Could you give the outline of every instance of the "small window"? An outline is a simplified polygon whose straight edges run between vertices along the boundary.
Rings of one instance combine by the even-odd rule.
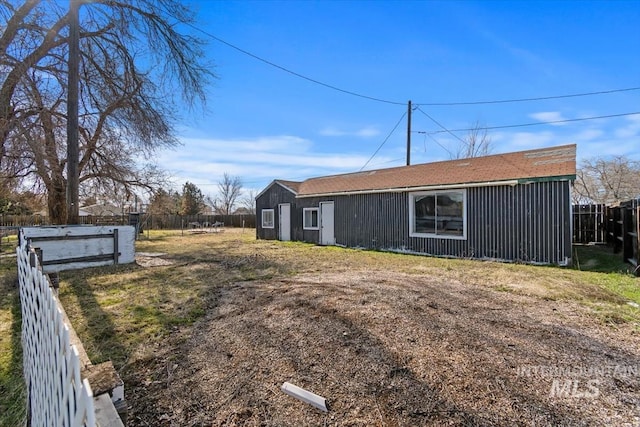
[[[262,228],[274,228],[274,209],[263,209],[262,212]]]
[[[319,208],[303,208],[303,229],[308,230],[319,230]]]
[[[410,235],[414,237],[433,237],[462,239],[466,238],[466,190],[448,190],[446,191],[438,191],[424,192],[411,194],[409,199],[410,207]]]

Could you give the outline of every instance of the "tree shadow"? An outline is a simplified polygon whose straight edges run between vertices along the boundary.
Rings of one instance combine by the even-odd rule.
[[[61,293],[70,292],[78,301],[73,306],[79,308],[81,317],[73,325],[81,340],[89,358],[94,365],[111,360],[117,369],[122,368],[129,356],[130,351],[123,339],[123,334],[118,332],[111,313],[106,312],[97,299],[89,279],[95,274],[119,274],[132,268],[128,266],[104,267],[100,267],[87,269],[79,271],[61,273],[61,281],[68,283],[68,287],[63,285],[60,289]],[[64,307],[69,314],[70,305]]]
[[[452,295],[441,296],[436,303],[427,297],[398,301],[388,312],[398,317],[388,319],[390,333],[404,334],[401,323],[403,313],[409,312],[421,321],[413,326],[418,333],[401,340],[398,347],[390,347],[383,336],[375,335],[365,324],[369,320],[357,317],[354,313],[343,313],[325,302],[326,292],[341,293],[335,288],[316,293],[290,289],[286,283],[279,290],[264,281],[231,284],[223,289],[220,303],[201,324],[185,349],[174,379],[180,389],[190,391],[186,394],[166,383],[168,394],[185,400],[173,422],[199,424],[320,425],[324,423],[358,425],[358,414],[378,414],[379,425],[591,425],[576,408],[548,399],[548,378],[516,378],[517,363],[542,364],[611,362],[622,360],[640,362],[637,354],[630,354],[566,327],[552,324],[532,326],[537,330],[521,337],[524,321],[529,328],[534,323],[524,313],[513,319],[501,319],[493,307],[477,306],[470,320],[465,320],[470,314],[469,300]],[[457,370],[456,365],[448,366],[446,357],[433,366],[434,371],[427,376],[418,376],[411,367],[411,353],[401,347],[439,346],[444,342],[450,347],[444,354],[456,355],[461,365],[460,375],[478,375],[472,380],[494,390],[468,389],[468,396],[451,397],[443,381],[456,382],[456,372],[441,375],[437,370]],[[276,388],[284,381],[289,381],[328,397],[348,394],[350,401],[330,400],[331,412],[326,415],[288,400]],[[473,331],[474,323],[487,322],[485,332],[495,325],[504,335]],[[476,290],[480,299],[492,300],[489,290]],[[528,345],[527,339],[536,334],[541,336],[534,345]],[[351,304],[367,304],[365,296]],[[160,414],[163,404],[160,397],[156,402]],[[465,336],[454,340],[452,330]],[[510,405],[505,413],[499,401]],[[346,288],[343,298],[350,298]]]

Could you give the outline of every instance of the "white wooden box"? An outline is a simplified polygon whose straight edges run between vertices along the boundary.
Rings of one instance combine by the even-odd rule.
[[[47,273],[105,265],[131,263],[135,261],[135,228],[131,226],[53,226],[49,227],[26,227],[21,229],[21,237],[29,241],[32,248],[37,248],[43,271]]]

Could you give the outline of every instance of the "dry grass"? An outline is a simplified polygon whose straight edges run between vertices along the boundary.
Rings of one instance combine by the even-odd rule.
[[[15,265],[15,257],[8,257],[5,252],[0,257],[0,426],[13,426],[24,425],[26,417],[25,407],[26,393],[22,371],[22,352],[20,343],[21,331],[21,322],[19,296],[16,284],[17,276]],[[9,248],[4,248],[9,252]]]
[[[636,299],[639,280],[623,274],[594,273],[564,269],[460,260],[452,260],[316,246],[289,242],[256,241],[253,233],[230,230],[218,234],[182,236],[178,233],[158,233],[138,244],[138,251],[167,254],[138,259],[140,264],[62,274],[61,298],[94,363],[112,358],[124,378],[130,403],[129,425],[203,426],[214,425],[271,425],[275,426],[358,425],[638,425],[640,421],[640,313],[627,301]],[[523,376],[519,369],[533,365],[592,368],[615,366],[636,367],[635,375],[605,374],[578,378],[580,390],[585,390],[587,379],[597,379],[598,397],[550,397],[552,378],[543,374]],[[331,411],[325,414],[282,393],[278,387],[286,380],[327,397]]]

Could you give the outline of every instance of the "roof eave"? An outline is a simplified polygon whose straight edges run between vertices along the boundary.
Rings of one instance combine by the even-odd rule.
[[[400,192],[429,191],[435,190],[493,186],[514,186],[518,184],[523,184],[537,182],[564,181],[571,181],[575,180],[576,175],[562,175],[560,176],[536,177],[504,180],[446,184],[400,187],[396,187],[381,189],[356,190],[331,192],[304,194],[297,194],[297,198],[325,197],[332,196],[354,195],[361,194],[370,194]]]
[[[256,200],[269,190],[272,186],[276,184],[279,185],[285,189],[293,194],[293,195],[297,197],[298,196],[298,192],[287,186],[278,180],[274,180],[254,198],[256,199]]]
[[[296,198],[303,198],[327,196],[352,195],[359,194],[374,194],[379,193],[402,192],[425,191],[444,189],[449,189],[475,187],[502,185],[510,185],[512,186],[518,184],[518,180],[503,180],[501,181],[480,182],[472,183],[459,183],[451,184],[429,185],[417,186],[395,187],[383,189],[351,190],[353,191],[331,192],[307,194],[299,194]]]

